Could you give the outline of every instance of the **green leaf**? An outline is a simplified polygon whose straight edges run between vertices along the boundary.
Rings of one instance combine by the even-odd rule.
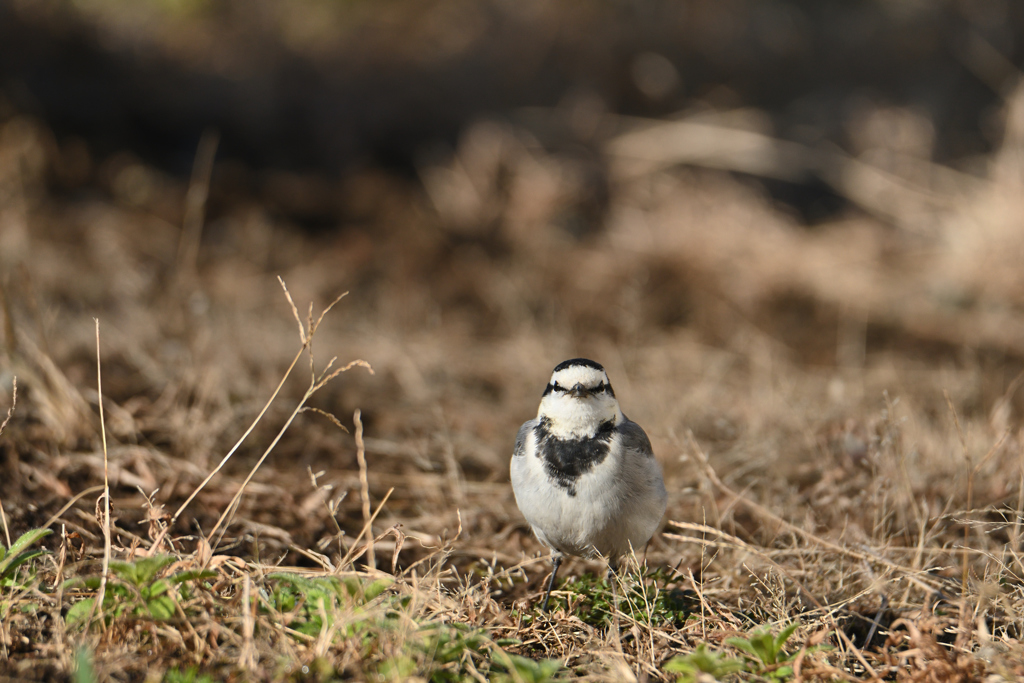
[[[509,654],[507,656],[516,675],[513,679],[519,678],[525,683],[547,683],[563,667],[559,660],[545,659],[537,661],[523,656]]]
[[[71,605],[65,616],[66,623],[70,626],[84,625],[84,621],[88,618],[92,611],[95,598],[88,598]]]
[[[403,655],[389,659],[381,663],[378,668],[378,674],[387,680],[404,680],[410,677],[416,670],[416,663],[411,657]]]
[[[13,543],[8,551],[8,554],[14,554],[20,552],[29,546],[34,544],[43,538],[53,533],[51,529],[42,528],[28,531],[23,534]]]
[[[175,616],[176,612],[176,604],[173,598],[168,595],[162,595],[153,599],[147,601],[146,605],[152,617],[159,620],[168,620]]]
[[[142,558],[130,563],[124,562],[110,562],[110,571],[126,582],[138,587],[151,583],[160,571],[176,560],[172,555],[159,555],[154,557]]]
[[[698,674],[709,674],[714,678],[719,679],[729,674],[745,670],[745,663],[738,659],[725,656],[720,653],[709,652],[705,644],[700,644],[693,653],[685,655],[678,655],[667,662],[664,666],[665,672],[679,673],[683,675],[677,680],[688,683],[698,680]]]
[[[167,581],[163,579],[159,579],[146,587],[140,592],[144,600],[148,600],[156,598],[167,593],[171,589],[171,584]]]
[[[343,584],[350,597],[355,598],[359,593],[362,587],[362,582],[356,577],[350,576],[342,579]]]
[[[758,657],[763,664],[768,665],[777,663],[777,651],[775,647],[775,640],[769,631],[766,630],[751,637],[750,642]]]
[[[172,575],[174,576],[167,577],[167,580],[177,584],[187,581],[194,580],[215,578],[219,575],[214,571],[208,570],[188,570]]]
[[[82,646],[75,652],[75,667],[72,678],[73,683],[96,683],[98,679],[93,665],[91,653]]]
[[[25,533],[15,541],[5,553],[0,565],[0,578],[8,578],[24,563],[47,552],[43,549],[26,549],[53,532],[48,529],[34,529]]]
[[[168,669],[163,679],[164,683],[214,683],[213,678],[207,674],[198,674],[196,667],[190,667],[183,672],[177,668]]]
[[[375,580],[365,587],[363,592],[365,601],[368,602],[379,596],[393,584],[393,579],[381,577]]]
[[[792,622],[781,631],[778,636],[773,636],[769,630],[765,627],[758,628],[745,638],[734,637],[726,639],[726,643],[742,651],[752,660],[765,667],[772,666],[787,661],[790,657],[786,656],[783,649],[786,642],[793,634],[799,626],[799,622]]]
[[[786,642],[792,635],[800,625],[799,621],[794,621],[787,626],[779,635],[775,640],[775,647],[777,651],[781,651]]]
[[[793,676],[793,667],[786,665],[788,666],[783,666],[773,671],[772,674],[773,678],[781,680],[787,679]]]
[[[0,570],[0,577],[7,578],[13,575],[20,566],[32,559],[46,553],[45,549],[34,549],[25,551],[15,556],[10,556],[2,562],[3,567]]]
[[[66,591],[84,588],[90,590],[97,590],[101,583],[101,577],[97,576],[90,577],[75,577],[68,579],[62,583],[61,590]]]
[[[740,650],[754,658],[759,659],[757,651],[749,640],[737,637],[730,637],[725,640],[725,643]]]

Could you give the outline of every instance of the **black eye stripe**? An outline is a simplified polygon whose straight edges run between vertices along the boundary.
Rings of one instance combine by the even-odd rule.
[[[614,393],[609,382],[605,381],[600,384],[585,390],[586,394],[594,395],[603,393],[614,397]],[[553,392],[567,393],[571,390],[555,382],[547,385],[543,395],[546,396]]]

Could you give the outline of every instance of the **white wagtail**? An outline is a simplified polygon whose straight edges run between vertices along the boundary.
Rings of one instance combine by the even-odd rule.
[[[539,540],[553,550],[553,568],[541,610],[545,611],[563,555],[607,558],[614,572],[620,557],[646,546],[656,530],[666,509],[667,497],[660,466],[654,456],[649,439],[641,427],[623,416],[603,366],[591,360],[579,358],[558,363],[544,392],[536,419],[524,423],[518,432],[511,464],[511,479],[517,504]]]

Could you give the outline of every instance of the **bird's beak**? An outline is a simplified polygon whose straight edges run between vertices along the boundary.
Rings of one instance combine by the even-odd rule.
[[[570,395],[575,398],[581,398],[587,395],[587,391],[585,387],[580,383],[578,383],[572,387],[569,392]]]

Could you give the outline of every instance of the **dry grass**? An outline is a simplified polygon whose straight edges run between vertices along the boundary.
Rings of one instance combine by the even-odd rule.
[[[196,221],[212,157],[208,138],[190,190],[140,164],[118,166],[101,199],[59,194],[51,186],[62,152],[45,128],[24,118],[6,122],[0,134],[0,265],[4,322],[0,386],[18,387],[17,406],[0,432],[5,476],[0,488],[8,540],[45,525],[55,533],[38,543],[49,549],[2,579],[2,668],[11,677],[160,680],[194,668],[217,679],[541,679],[550,671],[511,656],[560,662],[563,677],[599,680],[672,679],[670,660],[705,645],[723,661],[740,661],[738,637],[800,621],[786,648],[790,664],[746,665],[746,679],[962,681],[1024,678],[1022,526],[1024,506],[1024,324],[1020,94],[1007,101],[1008,134],[984,177],[969,177],[873,147],[856,159],[780,145],[748,115],[706,115],[683,124],[602,119],[600,141],[612,188],[605,226],[593,226],[589,160],[543,151],[526,130],[487,123],[471,129],[449,162],[423,170],[425,193],[381,174],[352,178],[345,191],[358,198],[366,222],[312,237],[272,218],[253,199],[231,203],[205,224]],[[552,365],[578,354],[605,364],[627,413],[649,431],[670,487],[668,522],[645,556],[661,572],[601,585],[597,564],[570,562],[559,610],[545,616],[532,611],[548,566],[515,507],[506,477],[516,426],[531,416]],[[858,208],[829,225],[808,229],[722,170],[819,173]],[[94,375],[93,316],[103,321],[102,393]],[[334,355],[368,360],[376,375],[328,362]],[[315,305],[302,314],[273,278]],[[529,114],[578,122],[580,111]],[[102,575],[112,603],[92,602]],[[75,604],[98,607],[90,623]],[[110,497],[96,497],[108,477]]]

